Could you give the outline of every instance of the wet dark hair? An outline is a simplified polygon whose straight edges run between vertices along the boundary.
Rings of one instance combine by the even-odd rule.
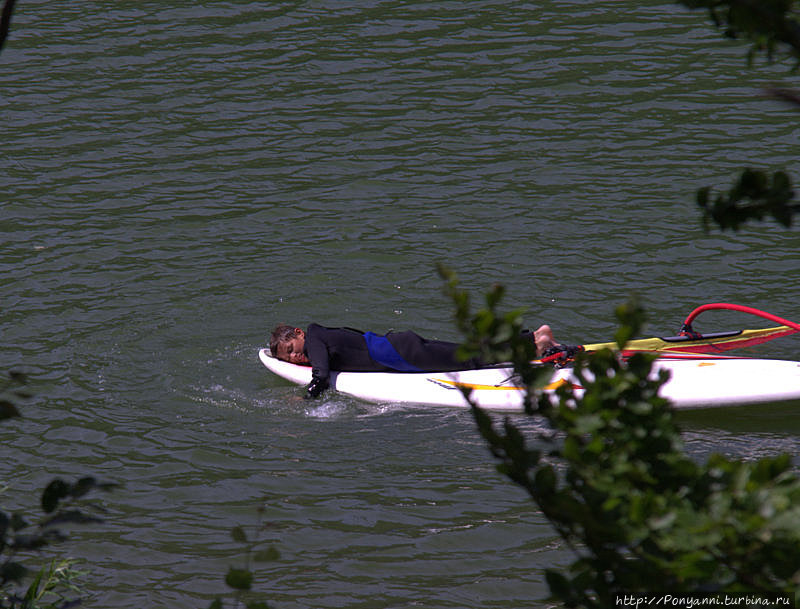
[[[297,332],[294,326],[284,324],[280,324],[272,330],[269,345],[271,354],[275,357],[277,357],[277,348],[280,343],[287,341],[296,336]]]

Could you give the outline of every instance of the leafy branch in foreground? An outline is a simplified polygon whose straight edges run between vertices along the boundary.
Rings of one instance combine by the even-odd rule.
[[[0,382],[0,420],[21,416],[16,404],[32,396],[24,389],[27,379],[25,374],[15,371],[8,372],[7,378]]]
[[[712,203],[709,186],[700,189],[697,194],[697,203],[703,211],[703,225],[707,232],[709,228],[709,220],[713,220],[723,230],[729,228],[735,231],[743,224],[751,220],[761,220],[765,217],[771,216],[785,227],[791,227],[793,215],[800,212],[800,203],[794,203],[794,192],[787,174],[780,171],[770,177],[766,172],[747,168],[727,195],[718,194]]]
[[[103,522],[93,512],[97,510],[97,506],[86,506],[81,499],[94,489],[109,490],[117,485],[97,482],[93,477],[84,477],[71,484],[57,478],[50,482],[41,495],[41,507],[44,515],[33,524],[20,512],[8,513],[0,509],[0,609],[32,609],[36,607],[56,607],[60,609],[73,606],[78,601],[66,599],[66,593],[78,590],[73,580],[77,572],[70,561],[53,561],[39,569],[25,591],[21,592],[22,583],[31,575],[30,569],[22,563],[21,556],[28,556],[32,552],[39,552],[54,543],[63,541],[67,538],[58,527],[67,524],[86,524]]]
[[[748,56],[748,64],[752,65],[756,53],[765,52],[769,62],[774,61],[776,54],[782,52],[794,59],[794,71],[800,66],[800,16],[792,0],[678,0],[678,3],[692,9],[707,9],[715,26],[723,29],[726,36],[734,39],[745,38],[752,43]],[[745,169],[728,194],[717,195],[712,204],[709,187],[699,188],[696,198],[698,204],[703,211],[702,222],[707,233],[711,221],[724,230],[729,228],[735,231],[751,220],[761,220],[770,216],[784,226],[791,226],[793,216],[800,212],[800,204],[794,202],[794,195],[788,175],[780,170],[770,176],[764,171]],[[800,95],[787,89],[773,87],[767,90],[768,96],[800,106]]]
[[[687,456],[670,403],[658,395],[667,375],[652,373],[653,356],[638,354],[623,362],[616,352],[607,350],[578,357],[573,374],[583,393],[565,385],[555,397],[541,393],[529,400],[528,414],[543,417],[549,430],[530,439],[507,417],[499,428],[490,414],[471,404],[478,428],[498,462],[498,470],[525,489],[576,557],[566,571],[546,570],[546,577],[553,599],[569,607],[608,608],[626,595],[665,593],[676,595],[747,594],[783,595],[800,601],[800,482],[786,454],[749,463],[714,454],[704,465]],[[457,322],[466,335],[465,345],[493,345],[497,338],[486,334],[505,324],[506,315],[498,313],[499,297],[487,300],[487,307],[472,316],[464,303],[469,301],[449,274],[448,290],[456,305]],[[640,330],[644,312],[631,303],[616,310],[622,326],[616,338],[620,347]],[[535,396],[543,368],[514,357],[513,365],[524,377],[538,379],[527,390]],[[509,341],[526,340],[512,333]],[[497,353],[508,354],[507,346]]]
[[[249,537],[243,526],[236,526],[231,531],[232,540],[245,546],[245,565],[241,567],[230,567],[225,578],[226,585],[232,590],[235,602],[234,607],[238,608],[242,602],[246,609],[269,609],[269,605],[265,602],[257,599],[257,595],[251,592],[254,576],[252,569],[252,562],[272,562],[280,559],[280,552],[273,546],[263,547],[260,538],[260,532],[267,529],[272,525],[263,522],[264,506],[259,507],[259,518],[258,523],[254,528],[253,538]],[[223,609],[224,605],[222,599],[218,597],[210,604],[209,609]]]
[[[98,482],[94,477],[83,477],[74,482],[68,482],[58,478],[51,481],[41,494],[40,505],[43,515],[34,522],[18,511],[10,512],[0,509],[0,609],[34,609],[43,607],[62,609],[75,606],[80,601],[67,599],[68,594],[79,591],[74,579],[81,573],[76,570],[71,560],[52,560],[34,573],[21,561],[28,559],[33,552],[39,552],[54,543],[67,539],[58,527],[67,524],[82,524],[103,522],[95,513],[100,510],[98,506],[86,503],[85,497],[94,490],[111,490],[116,484]],[[17,403],[31,395],[23,389],[26,382],[26,376],[17,372],[10,372],[6,381],[0,387],[0,420],[21,416]],[[23,582],[31,577],[33,581],[23,590]]]
[[[8,36],[10,28],[11,18],[13,13],[14,5],[16,0],[5,0],[2,8],[0,11],[0,48],[1,50]]]
[[[769,61],[773,61],[780,44],[788,47],[788,53],[795,58],[796,64],[800,66],[800,24],[796,10],[793,6],[793,0],[679,0],[679,3],[691,9],[707,9],[711,19],[717,28],[723,28],[725,36],[733,39],[744,38],[753,43],[748,55],[748,60],[751,64],[757,52],[765,52]]]

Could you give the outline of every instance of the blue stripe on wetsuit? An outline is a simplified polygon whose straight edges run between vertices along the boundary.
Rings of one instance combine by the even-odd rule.
[[[391,369],[406,372],[421,372],[420,369],[408,363],[397,351],[385,336],[375,334],[371,332],[365,332],[364,335],[370,357],[375,361]]]

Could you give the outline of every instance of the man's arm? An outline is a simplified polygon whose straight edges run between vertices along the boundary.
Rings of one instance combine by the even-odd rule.
[[[317,324],[311,323],[306,330],[305,343],[305,351],[311,363],[312,369],[312,380],[307,387],[305,398],[317,398],[323,391],[329,387],[330,379],[330,357],[326,337],[328,329]]]

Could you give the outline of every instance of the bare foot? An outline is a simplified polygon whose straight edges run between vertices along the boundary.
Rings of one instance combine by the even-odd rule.
[[[555,340],[550,326],[546,325],[542,325],[538,329],[534,331],[534,339],[537,349],[537,354],[540,358],[546,349],[557,344]]]

